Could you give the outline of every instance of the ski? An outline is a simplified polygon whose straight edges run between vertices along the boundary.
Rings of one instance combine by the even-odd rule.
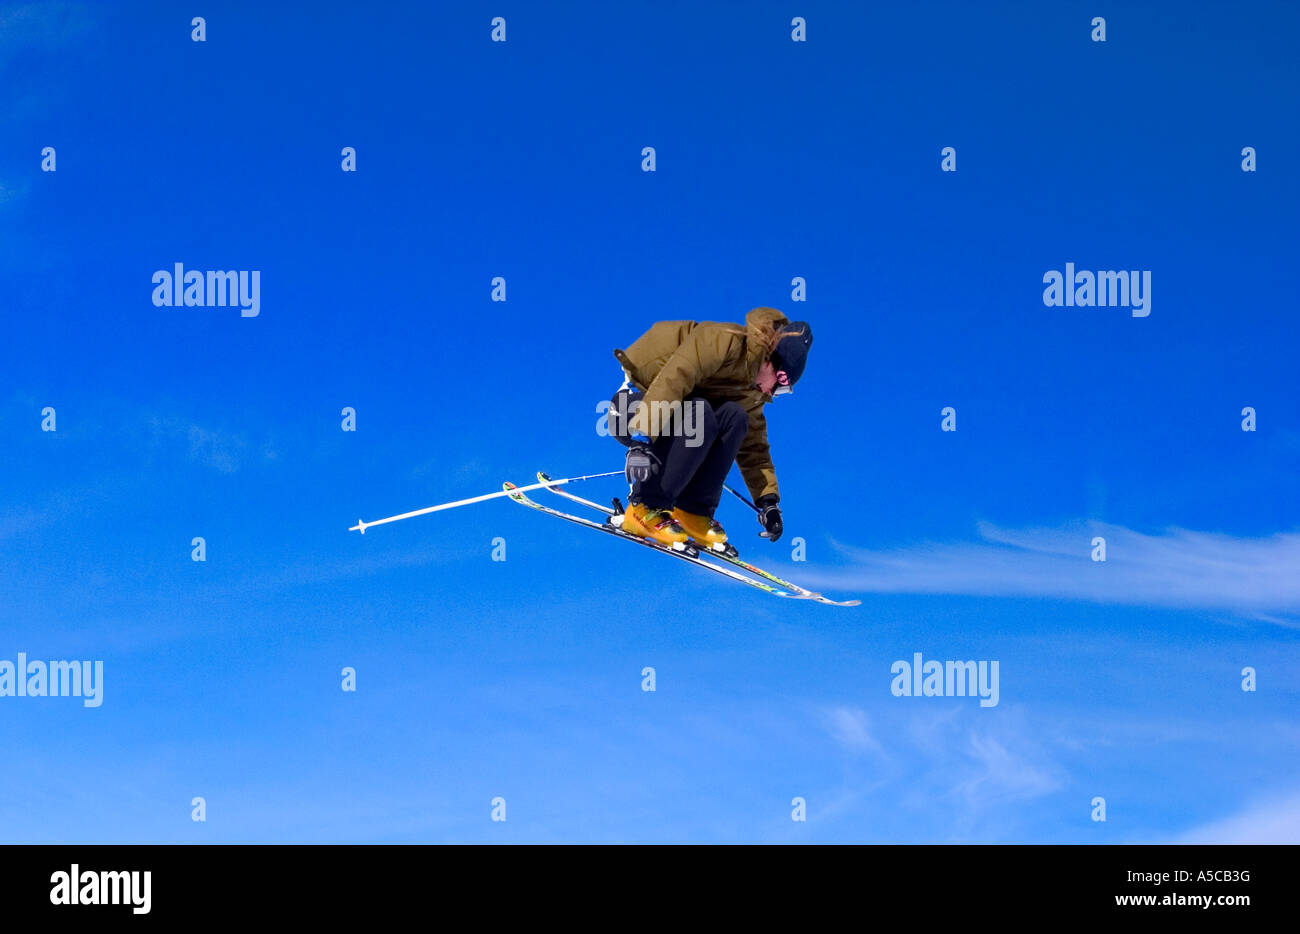
[[[862,600],[836,601],[821,594],[780,578],[741,559],[733,548],[733,553],[711,550],[702,552],[712,558],[719,559],[764,578],[794,596],[833,606],[859,606]],[[612,517],[617,515],[615,510],[601,505],[550,485],[551,479],[545,472],[539,471],[537,475],[538,482],[553,493],[589,507]],[[646,540],[620,532],[624,537],[633,538],[646,544]]]
[[[661,553],[672,556],[776,596],[795,599],[808,599],[805,595],[770,585],[750,578],[704,560],[696,549],[674,550],[656,542],[626,533],[608,523],[602,523],[556,510],[536,502],[527,496],[513,483],[505,482],[502,489],[508,492],[512,500],[536,510],[640,545]]]

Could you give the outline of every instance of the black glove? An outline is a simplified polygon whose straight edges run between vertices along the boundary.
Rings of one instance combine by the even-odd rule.
[[[643,442],[632,442],[629,447],[625,460],[625,475],[629,483],[644,483],[660,470],[661,464],[660,460],[652,451],[650,445]]]
[[[781,512],[778,503],[778,497],[774,494],[768,494],[757,499],[755,504],[759,509],[758,520],[764,528],[764,532],[759,533],[761,537],[766,537],[772,542],[776,542],[781,536],[783,532],[783,525]]]

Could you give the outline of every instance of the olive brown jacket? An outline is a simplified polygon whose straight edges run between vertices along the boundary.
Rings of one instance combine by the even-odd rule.
[[[756,330],[764,324],[778,330],[789,323],[785,315],[775,308],[759,307],[748,312],[745,327],[729,323],[682,321],[659,321],[627,348],[613,352],[634,385],[645,392],[641,404],[629,425],[633,433],[653,437],[651,430],[660,428],[649,416],[655,403],[683,402],[690,397],[702,398],[714,406],[727,401],[737,401],[748,414],[749,428],[735,461],[754,500],[766,495],[779,495],[775,470],[771,458],[763,406],[773,398],[755,386],[759,368],[769,355]]]

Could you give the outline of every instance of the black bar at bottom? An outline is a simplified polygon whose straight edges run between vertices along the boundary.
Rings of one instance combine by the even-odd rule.
[[[7,923],[30,915],[50,920],[160,922],[273,919],[369,922],[418,916],[436,924],[454,910],[464,920],[588,918],[602,926],[658,924],[725,918],[731,926],[751,917],[768,923],[781,914],[810,923],[844,914],[865,924],[906,916],[927,924],[947,917],[958,921],[1078,919],[1165,921],[1177,925],[1198,917],[1228,924],[1293,907],[1294,847],[1208,846],[1092,846],[648,847],[554,848],[543,854],[533,847],[313,846],[90,846],[10,846],[0,852],[0,900]]]

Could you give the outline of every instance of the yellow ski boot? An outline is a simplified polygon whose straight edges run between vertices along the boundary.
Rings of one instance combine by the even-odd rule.
[[[640,537],[649,539],[676,550],[684,548],[689,537],[687,533],[667,509],[651,509],[640,503],[629,504],[624,514],[621,528],[626,532]]]
[[[675,507],[672,512],[672,516],[691,539],[705,550],[712,551],[726,551],[727,534],[720,523],[710,517],[697,515]]]

